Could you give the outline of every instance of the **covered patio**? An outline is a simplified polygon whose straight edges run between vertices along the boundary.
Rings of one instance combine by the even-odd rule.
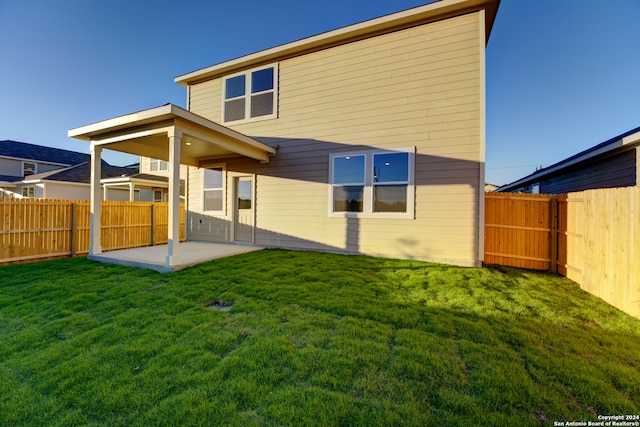
[[[179,243],[180,193],[180,164],[198,167],[214,160],[232,157],[243,156],[262,162],[268,162],[270,157],[276,154],[276,149],[252,138],[204,118],[172,104],[167,104],[162,106],[110,119],[69,130],[67,136],[90,142],[91,164],[91,179],[90,202],[91,210],[89,259],[97,259],[102,253],[100,238],[100,203],[102,196],[100,185],[102,148],[106,148],[126,153],[168,161],[169,218],[168,242],[167,246],[161,246],[164,258],[164,267],[166,271],[172,271],[184,264],[181,253],[182,247],[191,242]],[[105,261],[116,258],[101,256]]]

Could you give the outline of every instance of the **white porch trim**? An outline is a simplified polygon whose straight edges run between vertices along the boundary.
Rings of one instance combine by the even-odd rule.
[[[90,195],[90,238],[89,255],[98,255],[102,253],[101,240],[101,202],[102,200],[100,188],[101,168],[101,157],[102,147],[96,145],[91,143],[90,151],[91,157]]]
[[[167,268],[180,264],[179,236],[180,200],[180,165],[184,164],[198,167],[201,159],[220,159],[236,156],[247,157],[262,162],[268,162],[270,157],[276,154],[276,149],[245,135],[171,104],[130,114],[69,130],[67,136],[91,142],[91,213],[91,238],[90,255],[99,255],[102,251],[100,244],[100,165],[102,148],[169,161],[169,223],[167,252],[165,264]]]

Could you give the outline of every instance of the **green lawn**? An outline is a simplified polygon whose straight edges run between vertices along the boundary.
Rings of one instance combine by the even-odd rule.
[[[573,282],[557,276],[514,269],[470,269],[417,262],[277,250],[266,250],[215,261],[171,274],[93,263],[82,258],[0,267],[0,425],[84,425],[171,426],[188,425],[395,426],[399,425],[494,426],[553,425],[554,421],[597,420],[597,415],[640,414],[640,322],[581,291]],[[207,307],[218,301],[233,304],[227,312]]]

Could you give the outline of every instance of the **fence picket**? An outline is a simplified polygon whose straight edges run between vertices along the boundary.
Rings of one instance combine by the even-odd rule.
[[[88,253],[90,224],[90,202],[82,200],[27,199],[0,199],[0,265],[12,263],[84,255]],[[102,250],[107,251],[167,243],[168,238],[152,240],[152,234],[167,228],[168,209],[165,202],[136,202],[102,201],[101,228]],[[184,205],[181,204],[180,238],[184,241]],[[151,210],[156,206],[155,217],[159,223],[151,223]]]
[[[580,284],[581,288],[631,315],[640,318],[640,202],[640,187],[617,188],[590,190],[559,195],[528,195],[508,193],[488,193],[485,198],[485,263],[533,269],[554,271]]]

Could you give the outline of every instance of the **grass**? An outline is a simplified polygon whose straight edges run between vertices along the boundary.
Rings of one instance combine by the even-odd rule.
[[[0,425],[114,425],[230,425],[234,426],[321,425],[368,426],[423,425],[553,425],[554,421],[597,420],[597,415],[640,414],[640,322],[581,291],[574,283],[558,276],[513,269],[470,269],[417,262],[277,250],[266,250],[215,261],[171,274],[93,263],[82,258],[0,267]],[[211,309],[215,302],[233,304],[228,311]]]

